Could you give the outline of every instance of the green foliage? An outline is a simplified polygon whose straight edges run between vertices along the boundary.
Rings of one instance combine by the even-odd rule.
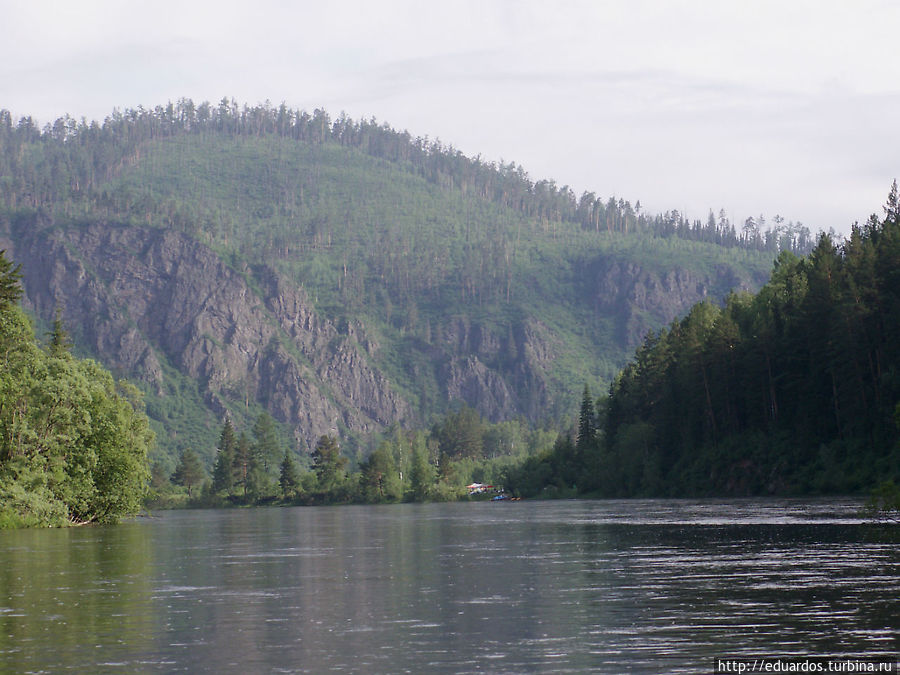
[[[427,449],[423,443],[414,445],[410,472],[409,501],[422,502],[427,500],[435,480],[435,469],[429,461]]]
[[[227,495],[232,493],[236,484],[234,468],[237,445],[237,440],[230,419],[226,418],[220,437],[212,477],[212,491],[219,495]]]
[[[157,439],[155,446],[151,453],[151,460],[164,466],[169,474],[173,471],[179,457],[184,450],[193,448],[205,467],[213,467],[221,420],[205,403],[197,381],[180,372],[166,361],[164,354],[157,352],[157,357],[162,367],[163,378],[161,392],[154,387],[144,387],[144,398],[146,410]]]
[[[274,419],[267,413],[263,412],[258,417],[252,428],[254,441],[252,450],[255,461],[264,475],[270,475],[275,469],[282,453],[276,425]]]
[[[388,443],[382,443],[367,459],[361,467],[360,484],[362,499],[368,503],[396,502],[401,500],[403,490],[400,475]]]
[[[435,425],[431,433],[423,431],[405,431],[395,426],[375,440],[375,447],[356,468],[351,469],[349,459],[342,454],[337,437],[321,436],[311,457],[311,470],[301,470],[294,453],[284,450],[279,467],[277,487],[261,490],[253,487],[252,468],[245,475],[242,466],[254,467],[254,445],[248,445],[246,435],[237,433],[227,418],[222,429],[212,481],[207,483],[201,496],[192,500],[184,495],[180,505],[209,506],[214,507],[276,503],[287,504],[390,503],[402,501],[445,501],[466,498],[468,482],[484,482],[502,486],[506,476],[528,457],[547,454],[556,435],[550,431],[532,429],[523,421],[510,421],[492,424],[483,421],[470,409],[461,408],[450,413]],[[473,427],[479,431],[481,442],[478,453],[454,455],[440,450],[440,442],[433,432],[439,430],[446,445],[455,429],[461,433],[462,445]],[[156,506],[179,506],[177,495],[170,495],[166,499],[156,498]],[[266,427],[266,421],[257,420],[256,430]],[[230,487],[221,487],[230,479]]]
[[[48,347],[52,356],[61,356],[70,352],[72,345],[71,340],[62,320],[61,309],[57,308],[52,328],[48,335],[49,339]]]
[[[775,216],[773,228],[765,229],[764,218],[746,220],[739,235],[723,213],[693,222],[674,210],[654,216],[642,213],[640,204],[612,197],[605,200],[588,191],[577,198],[570,188],[547,180],[532,181],[521,166],[470,159],[452,147],[397,131],[374,120],[355,121],[343,116],[333,121],[324,109],[310,113],[267,104],[251,108],[223,98],[216,106],[184,99],[151,109],[116,111],[101,124],[63,117],[39,131],[30,117],[13,126],[9,111],[0,111],[0,176],[0,203],[10,209],[39,208],[68,216],[99,211],[146,221],[160,219],[165,226],[193,231],[214,227],[229,235],[246,219],[301,222],[318,246],[331,244],[334,224],[362,207],[378,220],[379,213],[358,198],[384,186],[374,183],[338,188],[340,194],[323,194],[319,157],[347,157],[348,151],[371,162],[399,169],[397,179],[416,178],[428,184],[433,192],[456,191],[478,197],[470,204],[534,222],[549,234],[558,234],[562,225],[593,234],[648,232],[660,238],[708,242],[721,246],[774,251],[786,248],[806,250],[810,242],[808,229]],[[291,153],[266,151],[271,169],[258,180],[254,174],[241,173],[240,161],[254,158],[262,148],[302,146],[307,161],[297,164]],[[135,167],[138,173],[148,164],[160,174],[151,184],[129,179],[122,167]],[[190,149],[213,138],[226,138],[232,147],[198,154]],[[225,190],[241,208],[235,212],[221,211],[217,202]],[[309,219],[310,209],[324,196],[334,207]],[[197,198],[189,202],[176,193],[185,175],[187,187]],[[211,171],[240,177],[240,181],[210,179]],[[167,148],[163,156],[151,156],[155,147]],[[268,244],[276,249],[284,243],[274,237]],[[467,243],[471,233],[469,224],[462,224]],[[279,170],[275,180],[264,180],[272,170]]]
[[[530,179],[521,167],[468,158],[452,148],[374,123],[265,105],[247,109],[225,99],[216,105],[185,100],[166,106],[113,113],[102,125],[63,118],[40,132],[30,119],[0,125],[0,206],[11,221],[32,214],[18,229],[73,226],[99,219],[179,230],[212,247],[254,287],[253,266],[267,264],[305,290],[323,315],[341,325],[363,325],[373,348],[364,352],[425,420],[440,419],[427,433],[386,432],[383,439],[344,438],[345,447],[374,447],[358,475],[345,476],[347,460],[339,455],[294,478],[294,452],[282,453],[276,423],[256,416],[263,403],[223,394],[230,418],[239,428],[253,426],[242,447],[234,430],[214,448],[222,412],[212,413],[197,385],[159,355],[164,378],[161,390],[144,394],[160,443],[153,460],[170,471],[187,449],[195,449],[204,466],[214,466],[206,503],[264,501],[277,493],[298,500],[396,499],[397,490],[383,478],[396,473],[401,495],[416,500],[454,497],[472,476],[507,470],[526,457],[554,492],[656,493],[668,475],[696,476],[701,457],[717,456],[738,409],[732,401],[721,412],[723,389],[747,391],[746,416],[767,410],[766,384],[745,374],[737,384],[721,375],[737,365],[736,355],[715,346],[735,345],[747,363],[770,363],[776,381],[782,364],[769,348],[742,346],[750,334],[780,338],[786,314],[809,294],[828,294],[827,284],[812,283],[798,257],[813,245],[806,227],[778,221],[766,232],[757,218],[737,231],[723,215],[692,222],[674,210],[654,217],[626,200],[586,192],[578,199],[568,187]],[[452,325],[496,343],[477,357],[512,388],[524,388],[539,377],[541,398],[522,404],[518,413],[553,427],[577,404],[578,383],[608,384],[625,360],[629,345],[617,318],[598,310],[597,279],[600,263],[640,265],[661,278],[678,266],[723,281],[713,297],[765,271],[777,251],[783,251],[763,300],[733,295],[725,312],[709,304],[696,309],[688,320],[651,337],[616,384],[609,402],[593,408],[586,386],[575,444],[562,438],[551,451],[556,434],[512,420],[490,425],[469,407],[454,408],[443,385],[447,362],[466,353]],[[659,327],[662,318],[632,307],[623,319],[639,326]],[[659,441],[672,432],[701,444],[690,462],[682,445]],[[0,289],[16,289],[17,270],[0,265]],[[88,465],[70,479],[74,495],[86,493]],[[824,466],[847,465],[834,448],[819,457]],[[682,417],[671,402],[677,389],[691,409]],[[815,360],[840,348],[826,343],[808,356]],[[535,354],[534,343],[550,346],[551,355]],[[787,392],[777,392],[782,419]],[[643,401],[631,391],[639,387],[649,392]]]
[[[181,455],[177,466],[172,476],[172,482],[186,488],[188,492],[188,497],[192,498],[193,488],[202,484],[206,474],[196,453],[190,449],[186,449]]]
[[[602,441],[576,454],[574,465],[589,476],[588,487],[567,477],[568,445],[560,444],[548,456],[532,458],[509,481],[523,493],[534,494],[545,485],[597,490],[605,496],[671,495],[858,493],[887,478],[900,476],[900,434],[896,421],[900,384],[900,234],[895,183],[882,220],[873,216],[864,227],[855,226],[848,240],[840,245],[824,234],[805,260],[785,251],[776,260],[770,281],[756,294],[732,294],[724,308],[700,302],[685,317],[648,336],[611,387],[605,405]],[[887,483],[875,495],[879,508],[891,510],[895,494]],[[579,426],[588,434],[589,397],[586,391]]]
[[[0,485],[0,529],[7,529],[27,527],[58,527],[69,523],[69,514],[64,503],[48,487],[44,476],[31,473],[27,469],[19,472],[14,481],[4,480]]]
[[[585,385],[583,393],[581,407],[579,415],[577,439],[574,450],[576,464],[581,468],[587,465],[587,457],[595,453],[598,440],[597,433],[597,418],[594,403],[588,386]]]
[[[329,436],[321,436],[312,454],[313,467],[318,483],[318,487],[321,492],[337,492],[346,478],[345,470],[349,460],[340,454],[340,448],[336,438]]]
[[[441,455],[450,459],[471,458],[482,457],[484,448],[484,434],[483,423],[477,411],[465,404],[461,404],[458,409],[448,413],[445,417],[433,430],[433,436],[437,439],[440,449]]]
[[[245,432],[241,432],[236,443],[233,457],[232,472],[234,479],[234,489],[236,493],[245,498],[251,495],[255,492],[254,488],[256,487],[254,477],[256,467],[249,440]]]
[[[281,492],[282,498],[288,500],[295,498],[301,486],[301,478],[297,464],[289,452],[285,451],[280,467],[279,474],[279,485]]]
[[[154,439],[145,415],[141,411],[141,398],[136,388],[123,382],[118,383],[94,361],[73,359],[61,338],[44,350],[36,342],[32,327],[20,309],[10,301],[18,296],[14,290],[6,289],[7,302],[0,305],[0,486],[0,522],[5,526],[57,526],[71,523],[112,522],[139,509],[149,480],[147,453]]]
[[[808,229],[778,222],[770,235],[755,225],[739,236],[725,217],[692,222],[674,210],[655,217],[642,212],[639,203],[587,192],[580,196],[549,180],[532,180],[520,166],[468,158],[453,148],[368,120],[332,119],[326,111],[302,112],[278,106],[239,107],[233,100],[198,104],[186,99],[161,107],[115,112],[101,124],[61,117],[41,132],[29,118],[0,126],[0,206],[13,217],[40,213],[25,228],[77,226],[95,219],[179,230],[215,249],[253,285],[251,269],[264,263],[305,289],[326,318],[361,324],[381,347],[366,354],[414,406],[420,421],[444,414],[450,405],[443,382],[445,360],[460,356],[459,347],[444,330],[455,321],[503,341],[499,351],[478,357],[513,388],[524,388],[535,371],[548,389],[538,400],[522,402],[516,412],[536,422],[556,421],[568,415],[577,382],[609,383],[626,358],[629,345],[608,313],[598,312],[592,274],[598,260],[631,261],[639,254],[648,271],[663,275],[677,265],[718,278],[721,268],[739,268],[750,279],[763,272],[778,249],[808,250]],[[222,412],[213,414],[196,387],[159,355],[164,370],[162,392],[144,392],[160,445],[153,459],[172,469],[181,451],[191,446],[208,466]],[[522,338],[527,332],[554,346],[555,358],[536,359]],[[247,425],[262,408],[239,413],[235,395],[224,402],[235,424]],[[657,328],[662,317],[648,316],[640,323]],[[266,476],[281,453],[263,462]],[[733,284],[725,282],[713,294],[725,293]]]
[[[5,250],[0,250],[0,311],[4,310],[7,306],[16,304],[20,298],[22,291],[18,281],[21,279],[21,266],[17,265],[14,267],[12,262],[6,258]]]

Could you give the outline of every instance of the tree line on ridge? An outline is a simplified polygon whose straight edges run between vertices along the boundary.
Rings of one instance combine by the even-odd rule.
[[[0,203],[9,209],[41,209],[71,217],[91,212],[108,213],[103,185],[129,164],[139,161],[144,143],[155,140],[215,134],[231,137],[289,139],[309,144],[332,144],[355,149],[374,158],[404,166],[440,188],[457,189],[509,209],[526,218],[545,223],[574,223],[587,230],[614,232],[638,232],[772,252],[788,250],[802,255],[814,244],[809,228],[776,215],[769,223],[764,216],[750,217],[735,226],[722,209],[716,216],[711,210],[705,221],[689,218],[675,209],[654,215],[644,214],[639,200],[634,203],[614,196],[604,199],[591,190],[578,197],[568,186],[558,186],[554,180],[532,180],[521,165],[470,158],[449,144],[397,130],[373,118],[354,120],[343,114],[334,120],[325,110],[317,109],[311,113],[267,102],[256,106],[239,105],[233,99],[223,98],[217,105],[184,99],[151,108],[116,110],[101,123],[64,115],[40,129],[30,115],[14,121],[9,110],[0,110]]]

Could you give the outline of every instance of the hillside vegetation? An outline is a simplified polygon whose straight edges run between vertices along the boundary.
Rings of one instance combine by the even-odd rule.
[[[461,400],[492,423],[519,418],[554,425],[567,418],[583,385],[606,387],[648,330],[658,329],[705,297],[717,303],[734,289],[758,289],[779,250],[804,254],[812,244],[807,227],[756,216],[735,227],[722,213],[694,222],[675,212],[645,214],[637,202],[585,193],[579,197],[550,181],[533,181],[521,167],[466,157],[453,148],[379,124],[267,105],[239,108],[232,100],[213,105],[182,100],[176,104],[114,113],[102,123],[62,118],[40,130],[28,117],[15,122],[0,110],[0,241],[25,268],[26,307],[47,322],[58,306],[84,352],[140,382],[159,441],[155,459],[171,470],[186,449],[193,449],[210,468],[225,414],[247,429],[263,411],[271,415],[301,451],[312,452],[321,435],[340,434],[346,452],[367,453],[368,438],[397,422],[422,429]]]
[[[784,251],[777,257],[769,282],[756,293],[742,292],[731,294],[723,307],[705,301],[694,306],[686,316],[649,335],[609,389],[609,395],[595,403],[585,389],[576,440],[561,439],[554,450],[529,461],[510,474],[509,483],[523,494],[539,494],[548,488],[615,496],[671,496],[860,493],[886,481],[880,499],[897,494],[892,482],[900,478],[900,222],[900,197],[895,181],[881,219],[874,215],[841,243],[824,234],[805,259]]]

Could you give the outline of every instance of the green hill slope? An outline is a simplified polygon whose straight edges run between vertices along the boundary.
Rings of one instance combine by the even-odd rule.
[[[718,301],[734,288],[756,289],[765,279],[778,247],[806,247],[809,231],[793,226],[768,234],[745,228],[739,238],[727,221],[689,222],[675,212],[653,217],[621,200],[581,196],[547,181],[532,182],[520,167],[489,164],[378,124],[263,107],[238,109],[224,101],[218,108],[182,101],[176,106],[116,114],[100,125],[63,119],[41,131],[0,112],[0,193],[3,209],[1,243],[32,272],[24,281],[28,308],[47,319],[59,304],[79,343],[107,364],[143,384],[165,462],[190,445],[209,459],[223,413],[249,420],[265,408],[307,449],[318,434],[339,430],[351,443],[392,423],[426,424],[455,400],[464,400],[492,421],[522,417],[538,422],[565,418],[586,381],[597,388],[608,383],[647,331],[662,326],[704,297]]]

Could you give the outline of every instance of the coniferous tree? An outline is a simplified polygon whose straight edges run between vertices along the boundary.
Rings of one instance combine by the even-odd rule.
[[[606,406],[603,466],[610,470],[610,479],[601,481],[608,495],[804,492],[855,492],[892,477],[900,455],[900,434],[892,419],[900,391],[900,347],[900,229],[897,188],[892,185],[883,220],[873,216],[864,227],[855,226],[843,245],[824,233],[804,260],[785,250],[777,258],[769,282],[756,294],[733,294],[722,309],[702,302],[668,328],[648,337],[613,385]]]
[[[20,285],[21,273],[21,265],[15,265],[7,259],[5,250],[0,250],[0,310],[3,306],[16,304],[22,296],[22,290]]]
[[[164,466],[160,462],[156,462],[151,466],[150,479],[150,489],[158,493],[162,492],[171,486],[170,476]]]
[[[462,404],[457,410],[447,414],[441,423],[435,426],[433,433],[440,445],[440,453],[451,459],[467,458],[479,458],[483,455],[484,443],[484,429],[482,420],[478,412],[466,404]]]
[[[255,463],[249,440],[245,432],[242,431],[239,436],[235,448],[233,462],[234,482],[235,492],[240,488],[241,494],[245,497],[255,492]]]
[[[283,498],[288,499],[295,495],[300,485],[300,474],[296,463],[293,458],[286,449],[280,466],[279,479],[279,484]]]
[[[278,458],[282,455],[274,419],[267,413],[263,412],[257,418],[252,429],[254,439],[253,450],[256,460],[263,472],[268,474],[276,469]]]
[[[226,418],[221,434],[213,472],[212,486],[214,493],[222,495],[231,495],[235,487],[235,479],[234,466],[237,443],[234,430],[229,418]]]
[[[584,453],[588,451],[594,443],[596,435],[596,418],[593,400],[588,385],[585,383],[579,417],[579,423],[577,441],[577,448],[580,453]]]
[[[58,306],[55,311],[55,316],[52,328],[49,334],[49,347],[51,355],[59,357],[69,354],[71,349],[72,343],[62,320],[61,310]]]
[[[319,489],[325,492],[331,492],[343,481],[345,468],[349,460],[340,454],[340,448],[336,439],[330,436],[321,436],[318,441],[312,454],[313,468],[317,476]]]
[[[188,448],[181,453],[178,463],[172,476],[172,482],[178,485],[185,487],[188,491],[188,497],[192,497],[192,490],[194,486],[201,483],[205,474],[199,458],[195,452]]]

